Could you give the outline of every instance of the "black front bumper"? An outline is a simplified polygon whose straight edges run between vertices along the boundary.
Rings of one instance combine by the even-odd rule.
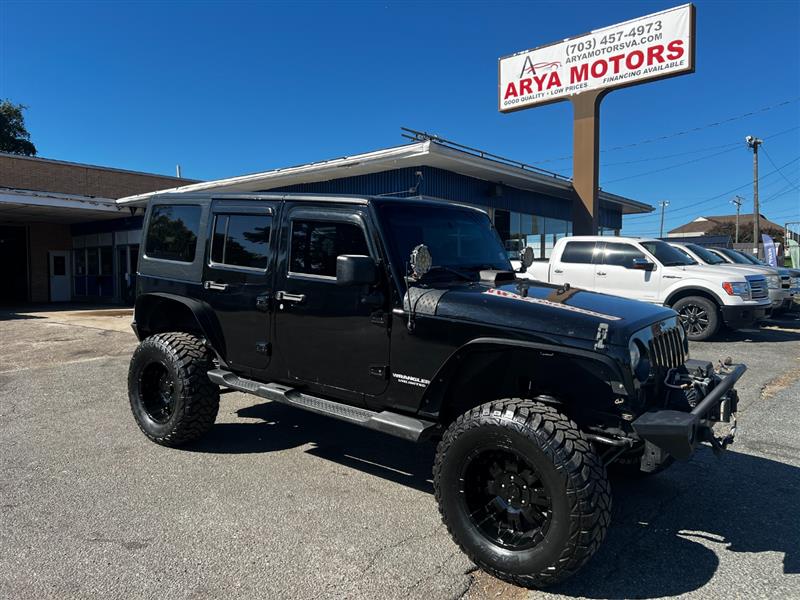
[[[734,329],[750,327],[767,316],[768,306],[757,307],[747,306],[726,306],[722,305],[720,309],[723,321],[729,327]]]
[[[678,459],[688,459],[701,442],[707,441],[717,450],[723,449],[733,440],[734,428],[726,438],[720,439],[714,436],[712,428],[713,423],[720,420],[728,420],[736,410],[737,397],[733,386],[746,370],[746,365],[732,365],[711,391],[689,412],[674,410],[657,410],[644,413],[632,423],[634,431],[643,439]]]

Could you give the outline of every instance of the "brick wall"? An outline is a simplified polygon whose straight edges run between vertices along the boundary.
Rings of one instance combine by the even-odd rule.
[[[72,250],[72,240],[69,225],[38,223],[32,223],[29,227],[30,298],[31,302],[49,302],[49,251],[64,250]]]
[[[196,181],[159,175],[140,173],[48,160],[0,154],[0,187],[53,192],[117,199],[122,197],[185,185]]]

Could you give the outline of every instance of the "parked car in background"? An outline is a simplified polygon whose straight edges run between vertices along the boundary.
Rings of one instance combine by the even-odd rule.
[[[783,300],[781,306],[773,309],[773,314],[779,314],[789,309],[793,305],[792,279],[789,269],[764,265],[755,259],[751,261],[749,256],[742,252],[726,248],[710,248],[709,250],[732,265],[747,265],[751,266],[757,264],[773,270],[775,275],[779,277],[781,289],[786,292],[786,296]]]
[[[763,276],[742,274],[741,270],[702,265],[662,240],[603,236],[576,236],[557,240],[548,262],[536,261],[525,272],[526,277],[561,285],[565,284],[584,289],[670,306],[678,313],[691,340],[702,341],[711,338],[723,323],[732,328],[750,327],[764,318],[771,305],[766,280]]]
[[[790,303],[791,299],[789,290],[783,288],[780,276],[775,268],[758,264],[742,264],[729,262],[716,253],[700,245],[691,243],[670,243],[672,246],[682,251],[702,265],[719,266],[729,269],[735,269],[748,276],[765,276],[767,281],[769,298],[771,302],[771,311],[776,310],[780,311],[788,297]]]
[[[779,273],[788,272],[790,279],[790,290],[796,300],[800,294],[800,269],[791,267],[772,267],[762,260],[746,252],[740,251],[736,251],[749,261],[755,265],[778,269]]]

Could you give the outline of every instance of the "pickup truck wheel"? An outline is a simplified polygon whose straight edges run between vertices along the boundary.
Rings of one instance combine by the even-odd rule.
[[[705,341],[712,337],[718,331],[720,324],[719,312],[715,303],[703,297],[696,296],[683,298],[674,303],[672,307],[678,314],[687,332],[688,339],[694,341]]]
[[[182,332],[159,333],[147,338],[139,344],[131,360],[128,378],[129,400],[133,414],[140,429],[151,440],[164,446],[177,446],[199,438],[213,426],[219,408],[219,388],[208,379],[207,372],[213,367],[212,354],[196,336]]]
[[[529,400],[506,399],[477,406],[460,416],[446,431],[438,446],[434,468],[434,487],[442,518],[454,540],[473,562],[496,577],[527,587],[543,587],[557,582],[576,572],[595,552],[605,536],[610,519],[611,495],[605,469],[597,454],[572,421],[552,407]]]

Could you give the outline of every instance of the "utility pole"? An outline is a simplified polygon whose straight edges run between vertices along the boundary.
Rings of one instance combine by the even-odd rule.
[[[758,246],[760,238],[760,217],[759,208],[758,185],[758,148],[764,141],[753,136],[746,136],[745,140],[749,148],[753,150],[753,188],[754,204],[753,227],[753,232],[754,254],[758,258]]]
[[[744,199],[740,196],[737,195],[734,199],[730,202],[736,206],[735,236],[735,243],[739,243],[739,226],[740,208],[742,204]]]
[[[661,208],[660,231],[660,238],[663,238],[664,232],[663,233],[664,227],[664,218],[665,208],[669,205],[669,201],[660,201],[659,204]]]

